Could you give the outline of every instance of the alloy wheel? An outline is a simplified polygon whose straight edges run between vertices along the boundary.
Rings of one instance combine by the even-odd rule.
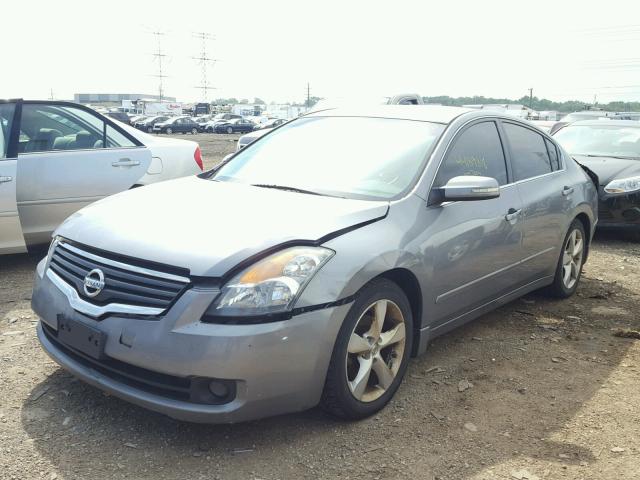
[[[578,280],[582,263],[584,246],[584,240],[582,232],[575,228],[568,237],[564,248],[562,266],[563,283],[567,289],[571,289]]]
[[[167,134],[172,134],[173,132],[171,128],[167,128],[166,131]]]
[[[406,341],[405,320],[401,310],[395,303],[389,300],[381,299],[369,306],[359,318],[349,340],[347,351],[346,366],[347,383],[354,398],[364,403],[374,401],[384,394],[392,384],[398,373],[402,362]]]

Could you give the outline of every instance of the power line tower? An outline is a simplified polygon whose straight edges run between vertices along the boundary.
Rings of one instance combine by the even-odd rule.
[[[168,56],[165,54],[163,54],[161,40],[165,33],[160,31],[153,31],[152,34],[156,37],[157,43],[157,52],[152,54],[158,64],[157,74],[153,75],[158,79],[159,83],[158,87],[159,95],[160,102],[162,102],[164,97],[163,79],[167,77],[163,72],[163,60]]]
[[[192,57],[193,59],[198,61],[198,63],[201,67],[201,84],[195,88],[202,89],[203,99],[207,104],[209,102],[208,91],[215,88],[210,85],[208,81],[208,69],[209,65],[214,65],[218,60],[209,57],[207,51],[207,42],[215,39],[214,36],[206,32],[193,32],[193,37],[200,39],[202,43],[202,47],[200,52],[200,56]]]

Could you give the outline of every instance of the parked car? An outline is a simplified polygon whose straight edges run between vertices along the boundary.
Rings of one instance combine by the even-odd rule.
[[[205,126],[210,120],[210,116],[200,116],[198,117],[191,117],[192,120],[197,124],[198,124],[198,128],[199,132],[204,132]]]
[[[271,129],[279,126],[289,121],[286,119],[277,118],[275,119],[270,119],[265,122],[256,124],[254,125],[253,130]]]
[[[430,340],[505,303],[544,286],[549,294],[565,299],[576,291],[597,219],[597,191],[589,176],[551,137],[512,117],[451,107],[387,106],[364,110],[337,110],[303,116],[281,127],[205,174],[137,189],[93,205],[67,220],[57,231],[46,258],[38,264],[31,306],[41,319],[36,332],[45,351],[73,375],[116,396],[179,419],[202,422],[233,422],[306,409],[319,403],[338,416],[353,419],[375,414],[392,398],[404,376],[410,356],[424,352]],[[218,205],[213,219],[194,206]]]
[[[152,133],[154,125],[158,123],[163,123],[169,120],[172,117],[166,116],[152,116],[146,118],[143,120],[134,123],[134,127],[140,130],[148,133]]]
[[[0,102],[0,254],[25,252],[28,246],[49,243],[54,229],[67,217],[88,204],[131,188],[201,172],[204,167],[198,143],[172,139],[158,139],[96,112],[87,107],[69,102],[16,100]]]
[[[127,116],[127,113],[115,110],[105,111],[105,115],[116,120],[120,121],[120,122],[125,124],[130,125],[130,119],[128,114]]]
[[[609,112],[597,110],[588,110],[584,111],[570,113],[562,117],[559,121],[554,123],[550,130],[550,134],[553,135],[557,131],[564,126],[576,121],[589,120],[597,120],[608,119],[614,115],[614,112]]]
[[[563,127],[554,134],[554,138],[580,163],[592,170],[599,177],[599,227],[625,227],[640,230],[640,122],[625,120],[589,120],[575,122]]]
[[[162,122],[155,123],[153,127],[153,133],[164,133],[169,134],[176,133],[180,133],[187,134],[185,133],[197,134],[200,130],[200,126],[189,117],[183,117],[174,117]]]
[[[238,140],[236,147],[237,151],[243,148],[249,144],[273,130],[273,128],[269,128],[267,129],[255,130],[251,132],[241,136]]]
[[[237,119],[242,119],[243,117],[239,115],[228,113],[219,113],[214,116],[213,119],[206,123],[204,127],[203,131],[211,133],[215,132],[215,126],[221,123],[224,123],[230,120]]]
[[[242,119],[234,119],[219,123],[214,125],[213,130],[216,133],[244,133],[252,131],[255,125],[254,123],[248,120]]]

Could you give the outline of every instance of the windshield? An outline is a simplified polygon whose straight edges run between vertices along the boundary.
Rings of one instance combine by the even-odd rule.
[[[355,117],[308,117],[291,122],[267,135],[259,141],[240,151],[230,162],[219,169],[212,178],[218,181],[227,181],[264,186],[276,186],[350,198],[379,199],[391,199],[398,196],[410,187],[421,171],[426,161],[428,152],[444,129],[444,125],[426,122],[394,119]]]
[[[576,155],[589,155],[640,158],[640,127],[612,125],[571,125],[559,130],[553,137],[570,153]]]

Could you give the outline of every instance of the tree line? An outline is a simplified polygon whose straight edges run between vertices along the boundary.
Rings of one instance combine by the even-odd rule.
[[[640,102],[625,102],[619,101],[593,105],[577,100],[571,100],[563,102],[557,102],[542,98],[524,96],[518,99],[498,98],[494,98],[481,96],[463,97],[435,96],[431,97],[423,97],[424,103],[432,103],[450,106],[458,106],[476,104],[521,104],[525,106],[531,106],[532,109],[539,111],[549,111],[572,112],[586,110],[595,108],[607,111],[640,111]]]

